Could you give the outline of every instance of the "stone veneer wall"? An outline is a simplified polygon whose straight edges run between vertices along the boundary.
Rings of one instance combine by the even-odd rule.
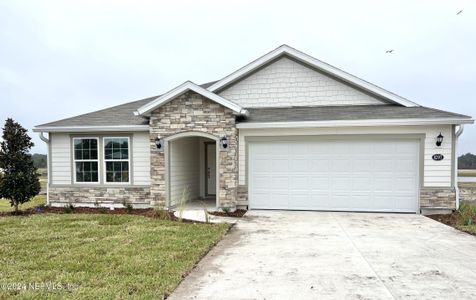
[[[219,168],[219,177],[217,181],[219,185],[219,206],[234,208],[236,204],[238,173],[237,165],[238,161],[237,142],[238,144],[237,130],[235,124],[235,116],[231,110],[194,92],[188,92],[183,95],[163,105],[152,112],[150,118],[151,176],[151,193],[153,202],[162,205],[166,205],[165,168],[165,156],[164,151],[160,152],[156,149],[155,140],[158,135],[163,139],[179,133],[188,132],[201,132],[209,134],[219,138],[226,134],[229,142],[229,148],[225,151],[218,149],[220,161]]]
[[[96,202],[105,206],[121,206],[124,200],[128,201],[136,207],[146,207],[150,206],[150,187],[68,187],[52,187],[50,186],[48,190],[50,204],[54,206],[63,206],[69,203],[72,203],[76,206],[86,206],[90,207],[94,206]]]
[[[420,191],[420,205],[421,209],[428,208],[456,209],[456,193],[454,188],[433,188],[423,187]]]
[[[476,188],[459,187],[460,202],[476,205]]]
[[[243,206],[247,206],[249,205],[248,200],[248,187],[244,185],[239,185],[237,191],[237,201],[238,205]]]

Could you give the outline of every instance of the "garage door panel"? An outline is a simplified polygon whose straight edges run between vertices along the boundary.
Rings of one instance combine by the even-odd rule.
[[[268,177],[268,186],[269,186],[271,191],[276,190],[284,190],[288,191],[289,187],[289,177],[287,176],[270,176],[272,177]]]
[[[273,159],[272,163],[269,164],[269,171],[272,172],[288,172],[290,163],[289,158],[286,158],[278,157]]]
[[[372,171],[373,169],[373,163],[371,158],[362,158],[360,159],[358,158],[352,161],[352,168],[353,170],[364,171]]]
[[[395,208],[402,211],[407,210],[411,206],[414,201],[414,195],[410,194],[412,195],[395,195],[394,200],[395,198],[394,204],[395,202]]]
[[[395,170],[398,171],[402,171],[413,170],[415,166],[415,161],[411,159],[407,159],[403,158],[405,159],[399,159],[397,164],[395,164]]]
[[[411,177],[398,177],[394,179],[394,190],[399,191],[407,191],[414,192],[414,190],[412,187],[416,185],[415,178]]]
[[[253,170],[257,172],[269,172],[271,167],[272,161],[268,158],[258,158],[253,161]]]
[[[250,208],[286,209],[378,211],[392,211],[413,212],[417,211],[419,177],[419,142],[415,140],[325,140],[325,141],[249,143],[249,194]]]
[[[350,169],[351,164],[351,160],[349,159],[333,159],[331,163],[331,171],[338,172],[348,172]]]
[[[398,142],[400,143],[396,143],[396,152],[398,155],[402,155],[406,154],[413,155],[418,149],[418,144],[411,142]]]
[[[377,155],[381,154],[386,155],[387,155],[390,153],[394,153],[396,150],[395,143],[386,141],[385,142],[381,141],[377,141],[373,143],[373,153]]]
[[[311,159],[310,163],[310,167],[311,171],[316,172],[328,172],[330,168],[330,164],[328,159]]]
[[[388,159],[388,157],[384,158],[376,158],[374,161],[374,170],[377,171],[388,171],[393,169],[394,167],[394,161]]]
[[[332,178],[331,179],[331,188],[332,190],[337,192],[342,191],[351,191],[352,189],[352,177],[344,177],[340,175],[336,175]]]
[[[372,185],[372,181],[373,179],[371,173],[359,173],[354,177],[352,179],[352,190],[357,192],[362,191],[366,191],[370,190],[370,186]]]
[[[309,189],[314,192],[319,191],[326,191],[330,189],[330,180],[328,175],[324,174],[320,176],[312,176],[312,174],[309,178]]]
[[[310,171],[312,166],[310,166],[309,161],[308,159],[302,158],[296,158],[292,160],[292,162],[289,167],[290,171],[305,172]]]
[[[308,177],[304,176],[291,176],[289,182],[289,186],[290,190],[300,192],[298,191],[303,191],[307,192],[309,189],[309,182]]]
[[[374,203],[372,193],[368,192],[366,193],[354,193],[350,196],[349,200],[349,209],[357,210],[362,208],[363,207],[372,207]]]

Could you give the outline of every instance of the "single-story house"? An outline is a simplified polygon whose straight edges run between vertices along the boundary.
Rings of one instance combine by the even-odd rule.
[[[288,46],[283,45],[217,81],[200,85],[187,81],[164,94],[37,126],[33,128],[48,145],[49,174],[48,199],[50,205],[61,206],[70,203],[79,206],[107,205],[120,207],[125,199],[137,207],[173,207],[185,199],[214,199],[217,208],[398,212],[425,213],[433,211],[450,211],[458,207],[456,146],[464,125],[473,123],[473,119],[469,116],[421,106]]]

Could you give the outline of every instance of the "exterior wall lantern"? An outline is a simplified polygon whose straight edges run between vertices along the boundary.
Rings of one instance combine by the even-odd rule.
[[[222,150],[227,150],[229,146],[229,142],[227,137],[225,134],[220,140],[220,146]]]
[[[442,134],[441,135],[441,131],[440,133],[437,137],[436,142],[436,146],[440,147],[442,145],[443,139],[444,138]]]
[[[155,140],[155,144],[157,148],[159,151],[163,151],[163,142],[161,138],[159,137],[161,136],[157,136]]]

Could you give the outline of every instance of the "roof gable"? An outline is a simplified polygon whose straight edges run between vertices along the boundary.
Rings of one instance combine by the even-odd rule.
[[[223,90],[227,87],[248,76],[252,73],[273,61],[283,56],[288,56],[295,60],[329,75],[369,93],[385,99],[393,103],[408,107],[419,106],[419,105],[409,100],[399,96],[359,78],[321,61],[295,49],[286,45],[283,45],[252,62],[222,79],[207,88],[210,92],[218,92]]]
[[[242,115],[246,115],[248,112],[239,105],[224,98],[207,90],[200,86],[193,83],[194,82],[187,81],[163,95],[148,103],[137,109],[135,112],[136,115],[147,115],[153,110],[181,95],[188,91],[193,91],[205,97],[230,109],[236,113]]]
[[[282,56],[266,65],[247,76],[230,85],[217,93],[221,96],[247,108],[260,107],[279,107],[302,106],[329,106],[346,105],[350,106],[361,105],[386,105],[394,103],[380,97],[370,94],[308,66],[287,56]]]

